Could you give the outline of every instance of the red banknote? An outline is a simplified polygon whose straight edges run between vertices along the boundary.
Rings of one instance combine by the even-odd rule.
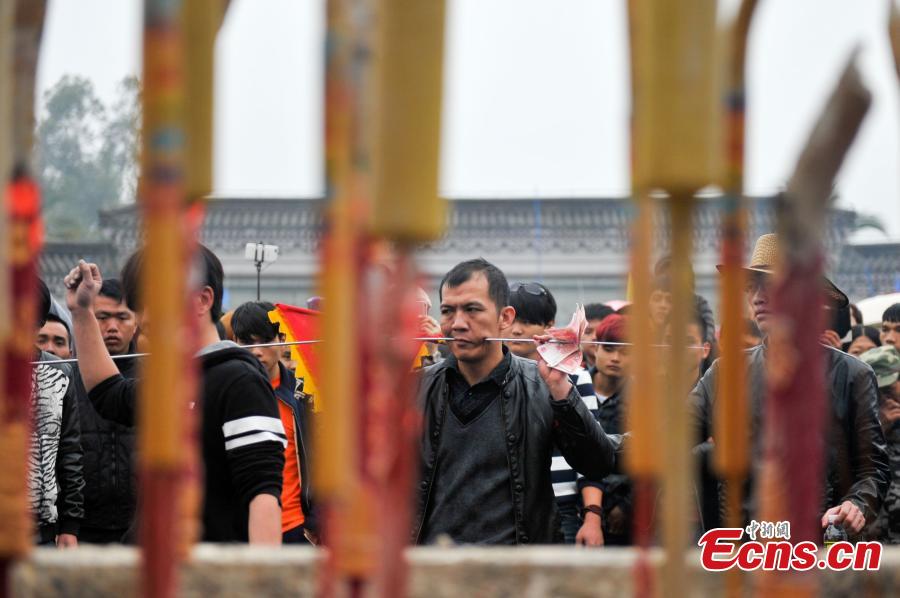
[[[582,356],[581,339],[587,325],[583,306],[578,304],[569,324],[564,328],[552,328],[547,333],[552,337],[551,341],[538,347],[537,350],[546,363],[552,368],[571,374],[575,373],[581,368]]]

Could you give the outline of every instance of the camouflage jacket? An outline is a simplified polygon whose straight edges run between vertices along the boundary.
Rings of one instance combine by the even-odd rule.
[[[887,449],[892,477],[885,499],[876,519],[865,527],[863,533],[866,540],[877,540],[890,544],[900,544],[900,424],[896,424],[886,433]]]

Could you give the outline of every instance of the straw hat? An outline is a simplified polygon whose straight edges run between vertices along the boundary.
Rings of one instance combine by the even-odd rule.
[[[770,275],[775,274],[775,270],[780,258],[780,250],[777,234],[769,233],[759,237],[754,246],[749,265],[743,268],[745,271],[761,273]],[[825,290],[831,300],[840,308],[846,307],[849,303],[848,297],[841,291],[828,278],[823,277]],[[724,266],[719,264],[717,268],[720,272]]]

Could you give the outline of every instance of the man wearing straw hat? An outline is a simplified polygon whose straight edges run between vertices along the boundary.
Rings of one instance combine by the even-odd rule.
[[[857,359],[827,346],[826,381],[830,402],[830,423],[825,437],[827,472],[824,487],[822,523],[825,528],[830,514],[851,534],[858,534],[867,522],[874,520],[881,506],[890,478],[884,438],[877,414],[877,385],[872,369]],[[751,315],[764,336],[763,343],[747,351],[749,392],[748,396],[751,421],[752,463],[760,464],[762,410],[766,387],[765,375],[768,346],[767,338],[775,323],[771,292],[778,256],[778,240],[775,234],[766,234],[757,239],[747,271],[746,295]],[[698,429],[698,443],[716,435],[712,421],[719,365],[718,360],[698,383],[692,392]],[[823,308],[833,310],[848,306],[848,297],[824,276],[823,285],[828,304]],[[743,503],[743,515],[746,522],[756,515],[753,491],[746,493]],[[747,485],[752,489],[752,472]]]

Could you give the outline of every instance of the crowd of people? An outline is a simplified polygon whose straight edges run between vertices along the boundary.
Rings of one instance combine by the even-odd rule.
[[[413,543],[629,545],[634,542],[634,487],[622,463],[631,437],[624,414],[632,381],[631,303],[588,304],[584,342],[582,368],[571,374],[549,366],[538,349],[551,340],[558,306],[550,288],[537,281],[509,282],[501,270],[484,259],[473,259],[454,266],[439,283],[439,313],[421,316],[422,334],[454,340],[433,344],[432,363],[418,373],[421,416],[420,471],[414,500]],[[29,472],[29,489],[38,543],[72,548],[80,543],[134,542],[137,526],[135,431],[142,371],[138,354],[154,331],[140,300],[142,252],[131,255],[118,278],[103,278],[96,265],[80,262],[65,279],[64,309],[41,281],[32,406],[34,425]],[[198,332],[200,448],[203,468],[202,541],[266,543],[320,543],[310,452],[315,416],[285,347],[272,345],[285,337],[269,316],[274,304],[250,301],[223,315],[224,272],[214,252],[199,246],[197,283],[190,304]],[[828,400],[821,510],[813,515],[825,526],[830,516],[854,538],[900,542],[900,303],[885,310],[880,329],[864,326],[860,314],[837,287],[823,278],[827,329],[820,331]],[[697,295],[685,333],[671,330],[671,262],[664,257],[656,265],[647,306],[656,340],[671,351],[684,351],[693,389],[685,389],[685,405],[695,420],[696,533],[722,525],[725,487],[711,465],[718,435],[712,415],[719,377],[716,346],[720,333],[707,300]],[[747,322],[742,334],[746,348],[752,463],[759,463],[762,414],[765,406],[768,337],[774,324],[771,292],[776,266],[761,257],[777,254],[777,237],[767,234],[758,240],[747,271]],[[753,467],[740,501],[745,522],[757,516]]]

